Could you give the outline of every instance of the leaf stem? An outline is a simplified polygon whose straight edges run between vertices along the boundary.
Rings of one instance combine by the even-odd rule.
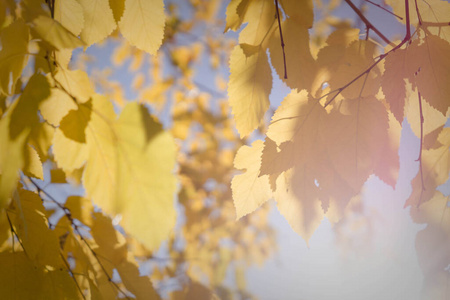
[[[284,67],[284,79],[286,79],[288,78],[287,73],[287,68],[285,50],[285,45],[282,32],[280,16],[279,9],[278,0],[275,0],[275,5],[276,13],[278,24],[280,35],[281,46],[282,50]]]

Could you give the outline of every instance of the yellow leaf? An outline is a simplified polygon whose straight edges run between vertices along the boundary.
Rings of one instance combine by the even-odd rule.
[[[61,129],[56,129],[53,140],[53,152],[55,160],[58,166],[66,172],[66,175],[71,172],[83,166],[86,161],[88,157],[88,149],[86,143],[81,143],[66,137]],[[84,133],[84,128],[74,127],[76,128],[68,128],[65,130],[79,130],[81,129]]]
[[[40,103],[39,108],[41,114],[44,119],[52,125],[56,127],[60,124],[61,120],[68,114],[70,110],[75,110],[77,107],[72,98],[64,92],[57,88],[52,88],[50,96],[42,102]]]
[[[285,44],[286,67],[287,71],[287,79],[284,79],[284,68],[285,68],[279,32],[279,30],[275,31],[270,40],[269,46],[271,61],[280,78],[292,89],[296,88],[299,90],[305,89],[310,89],[314,79],[317,67],[315,62],[311,54],[309,46],[309,38],[308,29],[303,25],[298,23],[292,19],[288,19],[282,23],[282,31]]]
[[[382,90],[385,96],[391,110],[398,122],[402,123],[404,117],[406,94],[405,80],[407,77],[407,58],[408,48],[406,49],[398,49],[386,57],[385,62],[385,70],[381,82]]]
[[[353,42],[345,49],[345,53],[339,62],[337,68],[330,66],[328,69],[330,73],[329,84],[332,91],[343,87],[365,71],[373,64],[376,51],[376,46],[372,41],[359,40]],[[361,96],[366,97],[377,94],[380,84],[381,78],[378,66],[372,69],[368,74],[361,77],[341,92],[343,96],[350,99],[354,99]]]
[[[23,21],[19,20],[11,24],[6,28],[1,31],[1,43],[3,46],[0,52],[0,94],[11,94],[15,89],[15,83],[21,75],[22,71],[26,64],[27,60],[29,34],[29,30]]]
[[[275,6],[272,1],[260,0],[249,0],[245,13],[242,17],[244,23],[249,22],[239,35],[239,44],[247,44],[255,46],[260,46],[265,48],[271,34],[276,27],[272,25],[276,24],[275,10]],[[244,4],[243,2],[239,6]]]
[[[140,49],[154,55],[161,45],[164,33],[165,18],[164,9],[164,4],[162,0],[125,0],[125,9],[122,17],[119,23],[119,27],[122,34],[128,41],[131,45],[135,46]]]
[[[45,162],[48,158],[48,151],[52,144],[52,140],[54,135],[55,129],[47,123],[43,122],[42,123],[36,124],[32,127],[29,137],[28,141],[31,146],[39,153],[40,160]]]
[[[312,0],[283,0],[279,1],[284,11],[289,17],[289,19],[294,20],[298,23],[307,28],[311,28],[313,26],[314,16],[313,8],[314,8]],[[284,30],[283,33],[284,35]]]
[[[407,100],[406,107],[406,114],[408,122],[410,125],[412,130],[416,136],[420,138],[421,134],[421,130],[420,107],[417,89],[412,89],[409,83],[406,86],[406,96]],[[421,104],[422,106],[422,113],[424,120],[422,128],[423,136],[426,137],[433,132],[438,129],[445,125],[448,118],[426,101],[422,98]]]
[[[444,128],[441,133],[440,133],[436,142],[436,147],[428,150],[423,150],[421,154],[422,168],[422,175],[419,171],[411,183],[412,187],[412,191],[410,196],[405,203],[405,207],[410,205],[413,206],[418,206],[430,200],[434,195],[437,187],[447,182],[449,178],[450,168],[450,128]],[[422,176],[423,178],[423,185],[422,182]]]
[[[245,145],[240,148],[236,155],[234,162],[235,168],[245,170],[245,173],[233,177],[231,185],[236,213],[238,219],[254,211],[264,203],[271,198],[272,194],[269,183],[269,179],[267,175],[259,176],[261,163],[261,156],[264,145],[262,141],[258,140],[253,143],[251,147]]]
[[[237,11],[238,6],[244,1],[242,0],[231,0],[227,7],[226,12],[226,25],[224,31],[225,32],[226,32],[231,29],[231,30],[236,31],[241,26],[242,22],[242,20],[239,15]]]
[[[85,44],[72,33],[57,21],[45,15],[41,15],[36,18],[33,21],[34,26],[33,29],[38,35],[40,37],[51,45],[57,49],[71,49],[83,46]]]
[[[116,22],[119,22],[123,14],[123,13],[125,6],[125,0],[109,0],[109,4],[113,12],[114,18]]]
[[[76,98],[76,100],[82,103],[87,102],[94,92],[93,86],[90,82],[89,77],[84,71],[80,70],[75,70],[59,69],[54,76],[55,80],[62,86],[69,95]]]
[[[326,157],[325,149],[319,137],[319,128],[326,114],[324,107],[317,101],[309,97],[305,90],[298,92],[294,90],[284,100],[273,116],[267,135],[271,139],[267,139],[262,155],[261,175],[269,174],[274,191],[274,196],[281,214],[285,217],[293,229],[307,241],[320,223],[325,213],[322,208],[321,187],[327,183],[325,180],[331,182]]]
[[[21,189],[19,192],[18,197],[14,197],[15,200],[12,204],[12,212],[8,212],[17,233],[30,260],[41,266],[51,266],[58,269],[64,265],[59,254],[59,243],[54,231],[49,228],[41,198],[33,192]]]
[[[33,147],[29,146],[27,146],[25,152],[25,163],[23,171],[25,175],[37,178],[43,180],[44,180],[43,169],[42,163],[37,152]]]
[[[18,177],[18,171],[22,168],[25,163],[25,159],[24,155],[26,139],[29,131],[23,131],[19,136],[11,140],[9,131],[11,110],[8,111],[3,117],[0,122],[0,174],[1,172],[0,181],[0,208],[4,208],[7,204],[8,201],[11,196],[12,192],[16,185]]]
[[[398,151],[399,151],[401,132],[402,128],[400,122],[399,124],[392,112],[388,113],[389,120],[388,139],[381,145],[382,149],[381,151],[383,157],[374,165],[374,174],[386,183],[395,188],[397,181],[399,173],[400,164]]]
[[[58,168],[54,169],[51,169],[50,171],[51,183],[67,183],[66,176],[63,170]]]
[[[67,199],[64,205],[67,209],[68,208],[73,218],[77,219],[84,224],[92,228],[93,222],[93,218],[92,214],[94,210],[94,207],[91,200],[82,197],[76,196],[71,196],[67,198]]]
[[[113,227],[111,219],[107,217],[102,215],[102,213],[94,212],[93,215],[93,223],[91,227],[91,233],[95,241],[98,246],[95,251],[96,251],[105,263],[111,264],[115,266],[123,262],[127,257],[127,246],[125,238]]]
[[[79,4],[83,7],[84,21],[84,26],[80,34],[81,38],[86,44],[88,46],[101,41],[110,35],[117,25],[114,19],[113,13],[109,5],[109,0],[78,0]]]
[[[277,178],[276,183],[277,189],[274,194],[274,197],[277,202],[277,207],[280,212],[288,222],[292,229],[304,239],[307,243],[314,232],[323,220],[324,214],[319,197],[319,189],[314,182],[314,174],[311,174],[306,166],[298,166],[295,170],[291,169],[283,173]]]
[[[153,286],[148,276],[140,276],[139,266],[135,259],[133,255],[129,253],[127,259],[121,262],[116,268],[125,287],[138,299],[147,299],[151,300],[154,299],[159,300],[160,298]]]
[[[75,0],[56,0],[54,6],[55,4],[54,13],[54,17],[57,21],[74,35],[77,36],[80,34],[84,26],[84,22],[83,9],[81,5]]]
[[[332,164],[335,169],[350,186],[357,192],[359,191],[366,180],[373,172],[375,166],[379,161],[383,159],[383,149],[389,141],[388,130],[388,114],[383,104],[374,98],[361,98],[354,100],[343,100],[339,105],[341,110],[333,110],[326,119],[321,123],[321,135]]]
[[[410,209],[410,213],[413,221],[417,223],[424,224],[422,223],[438,226],[443,226],[449,235],[450,233],[450,227],[444,225],[450,224],[450,210],[448,204],[450,200],[448,196],[444,196],[441,192],[435,190],[432,198],[418,207],[413,205]]]
[[[0,181],[0,207],[6,204],[16,184],[18,176],[18,171],[25,165],[25,143],[29,136],[32,129],[39,125],[37,110],[40,102],[44,100],[49,94],[49,86],[47,81],[43,75],[38,74],[31,77],[20,98],[11,105],[0,121],[0,170],[2,175]]]
[[[155,249],[165,240],[175,224],[175,212],[173,195],[175,190],[175,179],[172,173],[175,161],[175,148],[173,140],[169,134],[163,131],[161,125],[152,119],[145,107],[135,103],[130,103],[125,107],[118,120],[115,120],[112,104],[100,96],[93,97],[92,115],[86,133],[86,138],[89,150],[89,156],[83,176],[83,182],[87,193],[106,213],[120,213],[123,217],[122,224],[125,230],[142,242],[150,249]]]
[[[0,262],[2,266],[0,269],[0,279],[2,282],[2,290],[3,296],[7,299],[26,299],[49,300],[72,299],[79,299],[80,297],[73,279],[66,270],[61,270],[49,271],[40,266],[38,267],[34,265],[32,260],[30,260],[24,252],[19,252],[9,253],[5,252],[0,254]]]
[[[431,35],[427,35],[424,39],[422,44],[419,44],[419,40],[415,40],[408,48],[408,59],[409,81],[417,86],[418,90],[423,98],[432,106],[445,115],[450,105],[450,84],[448,84],[450,81],[450,43],[436,36]]]
[[[418,16],[416,10],[416,3],[421,17],[423,22],[446,23],[450,22],[450,2],[443,0],[431,0],[423,1],[409,0],[409,13],[411,25],[419,27],[418,22],[419,24]],[[386,0],[386,3],[392,7],[394,13],[403,18],[402,20],[398,19],[397,20],[405,25],[406,20],[405,15],[405,5],[404,1]],[[450,42],[450,26],[431,26],[425,28],[433,34],[438,35],[442,38]]]
[[[269,106],[269,96],[272,85],[272,77],[270,68],[265,51],[261,47],[246,45],[237,45],[234,49],[231,55],[230,62],[230,78],[228,90],[229,99],[236,125],[241,137],[246,136],[259,126]]]

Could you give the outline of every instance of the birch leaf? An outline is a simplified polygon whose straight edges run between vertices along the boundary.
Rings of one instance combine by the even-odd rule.
[[[165,18],[164,9],[164,4],[162,0],[125,0],[125,7],[122,18],[119,23],[119,27],[122,34],[129,42],[131,44],[142,50],[154,55],[161,45],[164,33]]]
[[[86,133],[86,138],[89,153],[86,167],[83,176],[83,182],[87,193],[94,201],[108,213],[120,213],[123,217],[123,224],[124,229],[146,245],[150,249],[155,249],[169,234],[175,224],[175,213],[174,202],[175,182],[173,172],[175,159],[174,154],[175,149],[173,141],[170,135],[162,130],[161,125],[154,120],[143,106],[133,103],[127,105],[117,121],[111,103],[99,96],[94,96],[92,104],[92,114]]]
[[[29,35],[29,30],[23,21],[19,20],[14,22],[1,31],[1,45],[9,45],[7,46],[3,46],[0,52],[0,94],[11,94],[14,90],[15,84],[20,76],[27,60]]]
[[[77,0],[57,0],[55,2],[54,17],[57,21],[74,35],[77,36],[80,34],[84,26],[84,22],[83,9]]]
[[[241,137],[246,136],[259,126],[269,106],[269,96],[272,85],[272,77],[270,68],[265,51],[259,47],[247,45],[237,45],[231,54],[230,63],[230,80],[228,90],[229,99],[238,132],[240,133]]]
[[[432,35],[427,35],[422,44],[419,44],[419,40],[415,40],[410,47],[410,53],[408,61],[409,77],[410,82],[415,84],[422,95],[428,103],[445,115],[450,105],[449,99],[450,99],[450,69],[450,43],[436,36]]]
[[[113,30],[117,27],[117,25],[114,19],[113,13],[109,5],[109,0],[77,0],[83,9],[84,19],[84,26],[82,30],[80,35],[82,40],[85,42],[87,47],[93,44],[101,41],[111,34]]]
[[[238,219],[254,211],[269,199],[271,198],[271,192],[267,175],[259,176],[261,161],[262,150],[264,145],[262,141],[258,140],[253,143],[251,147],[247,146],[242,146],[237,153],[234,162],[235,168],[245,170],[245,173],[235,176],[232,181],[231,186],[233,193],[234,204],[236,209],[237,220]]]

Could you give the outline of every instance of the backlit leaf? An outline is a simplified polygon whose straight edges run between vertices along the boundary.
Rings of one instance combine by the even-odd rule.
[[[77,36],[80,34],[84,26],[84,22],[83,9],[81,5],[75,0],[56,0],[55,3],[54,13],[54,17],[57,21],[74,35]]]
[[[122,17],[119,23],[119,27],[122,34],[132,45],[151,54],[155,54],[161,45],[164,32],[165,19],[164,8],[164,4],[162,0],[125,0],[125,9]]]
[[[445,115],[450,105],[449,99],[450,97],[450,85],[447,83],[450,82],[450,56],[447,54],[450,53],[450,43],[434,35],[427,35],[424,40],[424,43],[419,44],[419,40],[415,40],[410,47],[408,59],[409,80],[416,85],[422,96],[432,106]]]
[[[57,21],[45,15],[41,15],[33,20],[34,27],[33,28],[41,38],[57,49],[70,49],[80,47],[85,44],[79,39],[71,32],[63,26]]]
[[[174,195],[175,183],[173,172],[174,164],[174,146],[173,141],[169,134],[163,131],[160,124],[153,120],[144,107],[133,102],[127,105],[117,121],[111,103],[102,97],[95,96],[92,103],[92,115],[86,132],[86,136],[89,152],[87,164],[83,176],[83,183],[89,196],[108,213],[120,213],[123,217],[122,225],[129,232],[151,249],[155,249],[165,239],[172,229],[175,223]]]
[[[272,77],[270,68],[265,51],[259,47],[247,45],[237,45],[234,49],[231,55],[230,62],[230,80],[228,88],[228,93],[230,104],[235,119],[236,125],[241,137],[246,136],[259,126],[265,113],[269,107],[269,96],[272,85]]]
[[[245,170],[245,173],[235,176],[232,181],[231,185],[236,212],[237,217],[238,219],[254,211],[265,202],[271,198],[271,193],[268,176],[264,175],[260,176],[260,170],[262,150],[264,145],[262,141],[258,140],[253,143],[251,147],[247,146],[242,146],[236,155],[234,162],[235,168]]]
[[[85,43],[87,47],[88,46],[101,41],[111,34],[113,30],[117,27],[111,8],[109,6],[109,0],[77,0],[83,9],[84,19],[84,26],[80,34],[81,38]]]
[[[6,28],[1,31],[1,44],[9,46],[3,46],[0,52],[0,93],[5,94],[11,94],[14,90],[15,84],[22,72],[27,60],[29,35],[29,30],[23,21],[19,20],[11,24]]]

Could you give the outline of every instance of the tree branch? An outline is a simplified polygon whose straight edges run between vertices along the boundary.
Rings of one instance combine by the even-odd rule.
[[[363,14],[350,0],[345,0],[345,1],[359,17],[365,24],[368,29],[372,29],[382,40],[388,44],[392,44],[392,42],[377,29]]]
[[[82,235],[79,229],[79,227],[74,221],[69,209],[60,203],[52,196],[44,190],[30,177],[28,177],[30,181],[40,194],[42,192],[46,196],[61,209],[63,210],[64,214],[69,221],[71,225],[92,254],[99,264],[104,274],[106,275],[107,279],[126,299],[131,300],[123,290],[114,282],[101,262],[97,254],[92,248],[87,241]]]
[[[394,16],[401,20],[403,20],[403,18],[392,12],[378,4],[373,2],[370,0],[364,0],[367,2],[377,7]]]

